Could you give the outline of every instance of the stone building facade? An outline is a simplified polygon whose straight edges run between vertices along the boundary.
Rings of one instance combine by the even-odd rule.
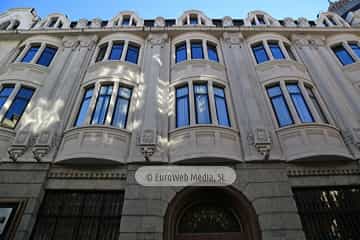
[[[234,19],[227,16],[221,19],[210,19],[204,13],[194,10],[186,11],[178,19],[143,19],[131,11],[121,12],[111,20],[105,21],[100,19],[71,21],[65,15],[56,13],[41,19],[32,8],[9,9],[0,15],[0,239],[32,240],[55,239],[164,240],[207,239],[236,240],[358,239],[360,226],[360,167],[360,28],[332,12],[321,13],[315,21],[287,18],[279,20],[262,11],[252,11],[243,19]],[[142,186],[135,178],[136,171],[143,166],[168,167],[229,167],[236,172],[236,180],[229,186]]]

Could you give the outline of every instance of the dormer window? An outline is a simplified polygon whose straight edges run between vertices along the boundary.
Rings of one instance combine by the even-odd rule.
[[[190,15],[189,19],[190,23],[190,25],[197,25],[198,23],[198,16],[196,15]]]
[[[49,29],[50,28],[56,27],[55,26],[58,20],[58,18],[56,17],[52,18],[51,19],[51,20],[49,24],[48,25]]]
[[[360,46],[358,42],[354,41],[350,41],[348,42],[343,42],[335,45],[331,47],[332,50],[342,65],[347,65],[352,64],[359,61],[360,57]]]
[[[265,18],[264,20],[264,15],[257,15],[258,23],[261,25],[266,25]]]
[[[130,16],[128,15],[124,15],[126,16],[123,16],[122,22],[122,26],[129,26],[130,24]]]
[[[10,22],[11,21],[7,21],[1,24],[0,25],[0,30],[7,30],[8,26],[9,28]]]

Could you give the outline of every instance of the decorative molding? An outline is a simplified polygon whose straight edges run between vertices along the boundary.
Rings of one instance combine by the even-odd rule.
[[[149,160],[149,159],[154,153],[156,149],[157,145],[157,136],[156,129],[144,129],[139,137],[139,141],[138,144],[140,148],[141,153],[144,155],[145,160]]]
[[[269,156],[268,155],[271,149],[271,140],[269,132],[266,129],[262,128],[257,128],[252,131],[249,131],[247,137],[248,143],[249,145],[253,145],[261,155],[265,156]]]
[[[241,43],[243,42],[244,38],[242,34],[240,33],[234,33],[224,32],[223,37],[224,41],[230,46],[228,47],[237,46],[241,47]]]
[[[56,169],[51,171],[48,174],[48,178],[55,179],[117,179],[126,180],[127,176],[126,173],[115,172],[107,171],[95,171],[85,170],[87,171],[79,170],[67,170],[65,169],[57,170]]]
[[[288,170],[287,175],[291,177],[302,176],[330,176],[349,175],[360,175],[360,169],[325,169],[313,168],[311,169],[292,169]]]
[[[13,143],[9,148],[8,151],[9,156],[13,161],[17,161],[19,157],[21,157],[25,152],[28,148],[30,146],[34,143],[34,139],[35,140],[30,131],[24,130],[25,131],[21,131],[17,134]]]
[[[229,16],[225,16],[223,19],[223,27],[229,27],[233,26],[233,21],[231,17]]]
[[[156,17],[154,24],[155,27],[164,27],[165,25],[165,18],[161,17]]]
[[[160,47],[164,47],[167,42],[168,38],[168,34],[150,34],[147,39],[148,42],[150,43],[151,47],[160,46]]]

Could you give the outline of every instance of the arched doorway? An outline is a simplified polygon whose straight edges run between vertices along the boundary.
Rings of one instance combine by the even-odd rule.
[[[230,187],[218,188],[203,188],[189,187],[178,193],[168,206],[167,212],[165,217],[164,234],[164,240],[261,240],[257,216],[253,208],[248,200],[241,193]]]

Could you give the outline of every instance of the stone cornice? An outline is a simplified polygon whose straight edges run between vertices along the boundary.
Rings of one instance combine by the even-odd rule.
[[[360,175],[360,169],[356,168],[337,169],[325,168],[310,168],[308,169],[288,169],[287,173],[289,177],[293,177],[310,176],[331,176],[350,175]]]

